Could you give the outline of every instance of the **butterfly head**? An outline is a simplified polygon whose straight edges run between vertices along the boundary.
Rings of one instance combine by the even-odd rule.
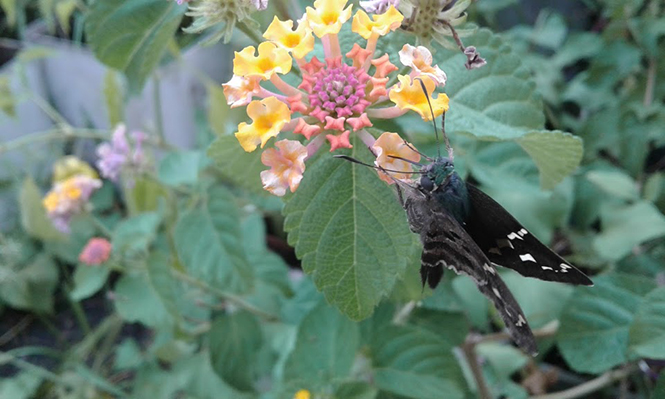
[[[441,157],[424,166],[421,170],[424,173],[420,179],[420,186],[424,191],[429,192],[435,191],[438,187],[445,186],[455,171],[453,162],[449,158]]]

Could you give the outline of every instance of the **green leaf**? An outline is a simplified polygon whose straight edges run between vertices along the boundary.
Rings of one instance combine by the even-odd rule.
[[[23,371],[11,377],[4,376],[0,383],[0,398],[23,399],[27,399],[35,397],[36,392],[42,382],[42,378],[33,372],[27,371]]]
[[[318,289],[322,291],[328,301],[353,320],[360,320],[369,316],[382,298],[391,292],[397,278],[404,272],[414,241],[407,224],[405,213],[396,200],[393,189],[378,179],[376,173],[369,168],[324,155],[316,162],[307,166],[307,170],[298,190],[288,201],[284,209],[286,229],[289,233],[289,243],[295,246],[296,253],[302,260],[303,271],[311,275]],[[348,154],[371,164],[373,158],[362,142],[354,135],[354,148]]]
[[[196,277],[221,290],[240,293],[249,291],[253,283],[254,273],[247,260],[243,250],[238,210],[233,197],[228,190],[221,186],[216,186],[209,189],[207,199],[198,209],[194,209],[183,214],[176,225],[174,233],[176,250],[182,263],[192,276]]]
[[[463,398],[465,390],[464,378],[458,364],[451,345],[436,334],[421,328],[410,326],[390,326],[383,329],[373,341],[371,351],[374,370],[374,382],[380,390],[390,392],[407,398],[422,399],[440,399],[443,392],[447,399]]]
[[[125,190],[125,199],[130,215],[140,214],[142,212],[157,211],[160,201],[168,200],[169,194],[167,189],[156,180],[145,178],[140,178],[135,180],[133,186]]]
[[[643,296],[656,287],[653,280],[628,274],[615,273],[594,278],[595,287],[577,287],[570,299],[565,305],[561,318],[561,325],[557,338],[559,347],[563,356],[571,367],[578,372],[601,373],[627,361],[627,350],[630,328],[635,312],[643,301]]]
[[[195,184],[198,179],[199,166],[202,160],[202,154],[198,151],[180,151],[168,153],[160,162],[158,170],[158,174],[159,178],[165,185],[176,186],[183,184]]]
[[[26,263],[9,267],[0,264],[0,299],[14,308],[33,311],[37,313],[51,313],[53,310],[53,295],[58,283],[58,268],[51,258],[45,253],[40,253]]]
[[[517,140],[520,145],[531,157],[540,171],[541,183],[542,188],[548,190],[552,189],[562,180],[571,173],[579,166],[583,153],[583,144],[581,139],[568,133],[557,131],[539,131],[529,133]]]
[[[0,77],[0,110],[10,117],[15,118],[16,116],[16,110],[15,108],[16,104],[11,88],[10,76],[7,74],[2,74]]]
[[[620,170],[592,170],[585,175],[587,179],[599,188],[606,193],[621,199],[631,200],[635,200],[639,198],[639,195],[636,183],[632,177]]]
[[[74,288],[69,294],[71,299],[78,301],[88,298],[98,292],[105,284],[110,273],[110,269],[103,266],[91,266],[79,264],[74,274]]]
[[[140,322],[145,325],[151,327],[164,327],[173,325],[173,321],[167,309],[145,273],[129,273],[120,277],[115,286],[114,293],[114,299],[115,308],[123,319],[129,322]]]
[[[573,287],[569,285],[545,281],[524,277],[515,272],[507,271],[501,274],[506,284],[520,305],[532,329],[543,327],[553,320],[557,320],[564,309],[567,301],[573,292]]]
[[[658,380],[655,387],[654,388],[651,395],[651,399],[657,399],[665,397],[665,371],[661,371],[661,372],[658,377]]]
[[[105,64],[126,73],[132,92],[136,93],[141,90],[147,78],[158,65],[167,47],[169,41],[175,33],[186,7],[180,6],[176,3],[159,0],[137,0],[133,1],[115,0],[99,0],[92,3],[86,17],[86,35],[89,44],[96,57]]]
[[[268,168],[261,163],[261,151],[259,150],[249,153],[244,151],[234,136],[229,135],[217,137],[210,145],[207,154],[216,164],[220,172],[224,178],[241,187],[253,192],[265,194],[266,193],[262,188],[262,183],[260,179],[260,172]]]
[[[114,359],[114,370],[128,370],[137,368],[143,361],[143,355],[142,357],[141,349],[134,339],[130,338],[126,338],[116,347]]]
[[[348,377],[359,346],[360,336],[358,325],[347,318],[321,300],[303,319],[298,330],[295,346],[284,366],[284,381],[303,381],[307,386],[314,385],[323,386],[338,378]]]
[[[243,391],[253,391],[253,383],[256,378],[255,359],[263,340],[260,326],[255,317],[249,312],[242,311],[231,314],[222,315],[213,321],[209,334],[209,341],[212,366],[216,373],[226,382],[234,388]]]
[[[511,375],[525,366],[529,362],[529,357],[520,350],[512,346],[500,344],[495,342],[486,342],[478,345],[477,348],[478,355],[487,360],[487,361],[497,377],[504,379],[509,379]]]
[[[644,297],[643,301],[636,311],[634,322],[630,328],[629,337],[629,348],[631,352],[641,357],[660,359],[665,358],[665,287],[659,287],[652,291]]]
[[[6,16],[7,25],[11,28],[15,26],[17,18],[17,0],[0,0],[0,6],[4,12]]]
[[[128,218],[118,223],[113,233],[112,241],[113,251],[122,255],[130,257],[147,252],[149,245],[156,239],[157,230],[161,221],[160,214],[151,212]]]
[[[520,56],[511,52],[498,36],[485,29],[480,29],[471,37],[465,39],[465,45],[474,45],[488,62],[485,67],[468,71],[464,66],[465,56],[456,51],[440,51],[435,54],[435,61],[447,74],[446,92],[450,98],[450,110],[446,115],[446,127],[449,135],[454,136],[461,133],[467,133],[480,138],[490,138],[494,137],[504,140],[520,138],[530,131],[542,129],[544,125],[543,106],[542,101],[536,91],[529,72],[522,64]]]
[[[60,241],[65,238],[63,234],[56,230],[48,216],[42,202],[42,196],[38,188],[32,178],[28,177],[23,182],[19,194],[19,200],[21,215],[21,222],[24,230],[33,237],[45,241]]]
[[[108,69],[104,77],[103,84],[103,91],[109,122],[109,126],[114,127],[123,121],[123,102],[124,92],[122,87],[118,80],[117,73],[111,69]]]
[[[645,201],[641,201],[630,205],[618,207],[606,207],[601,213],[601,220],[602,232],[595,237],[593,245],[598,254],[605,259],[616,261],[629,254],[634,247],[648,240],[665,235],[665,216],[652,204]]]
[[[60,0],[55,5],[55,13],[58,21],[58,25],[65,31],[68,35],[70,31],[70,25],[69,21],[73,13],[76,9],[78,5],[77,0]]]
[[[207,84],[208,94],[208,121],[214,133],[221,137],[227,134],[228,121],[230,113],[230,109],[223,91],[223,88],[217,84]]]
[[[376,398],[378,391],[376,388],[365,382],[355,381],[357,382],[350,382],[344,383],[340,385],[336,388],[332,399],[372,399]]]

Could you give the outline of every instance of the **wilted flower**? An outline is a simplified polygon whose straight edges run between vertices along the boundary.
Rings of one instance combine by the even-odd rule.
[[[115,182],[117,181],[123,169],[128,168],[134,170],[140,170],[145,166],[146,160],[142,145],[147,136],[142,132],[137,131],[130,133],[134,143],[133,152],[126,136],[126,128],[124,124],[118,125],[113,133],[111,142],[105,142],[100,144],[97,148],[97,154],[99,158],[97,165],[103,177]]]
[[[409,179],[412,177],[410,173],[413,169],[413,163],[420,162],[420,154],[416,152],[396,133],[384,132],[376,141],[372,147],[372,149],[376,156],[375,165],[380,168],[386,169],[391,171],[390,176],[383,172],[379,171],[379,177],[386,182],[390,184],[395,183],[394,179]],[[393,171],[398,171],[402,173],[391,172]]]
[[[104,238],[91,238],[83,249],[79,255],[79,261],[87,265],[99,265],[105,262],[109,259],[112,247],[110,242]]]
[[[72,217],[88,209],[89,205],[88,201],[94,191],[102,186],[102,182],[98,179],[92,178],[86,175],[77,175],[68,178],[61,182],[56,182],[52,188],[47,194],[43,200],[43,204],[51,221],[56,228],[62,232],[69,233],[69,225]]]
[[[429,108],[424,112],[422,85],[405,75],[394,75],[398,68],[390,62],[388,54],[377,53],[376,49],[379,38],[397,29],[405,17],[390,3],[384,13],[371,16],[359,9],[352,18],[352,5],[347,5],[347,0],[316,0],[294,27],[294,21],[281,21],[275,17],[263,36],[270,41],[259,44],[257,48],[250,46],[234,54],[234,77],[223,86],[227,101],[233,107],[247,105],[247,111],[253,123],[240,123],[236,136],[245,151],[254,151],[259,145],[263,148],[271,139],[288,130],[303,136],[307,145],[297,149],[294,143],[276,145],[279,150],[265,150],[269,154],[262,157],[264,164],[272,168],[261,175],[265,188],[278,195],[287,189],[295,190],[304,170],[304,160],[318,150],[327,139],[331,151],[341,148],[351,148],[351,134],[356,134],[369,147],[376,140],[364,129],[373,125],[373,120],[394,118],[412,110],[419,112],[425,120],[431,119]],[[448,98],[445,94],[433,95],[436,86],[445,84],[445,75],[436,65],[432,65],[431,54],[420,51],[411,51],[410,62],[404,65],[413,69],[411,75],[423,81],[437,116],[448,108]],[[367,41],[363,48],[356,42],[350,49],[341,49],[337,34],[350,19],[351,30]],[[290,74],[294,61],[300,71],[300,83],[294,87],[279,76]],[[321,62],[316,56],[305,58],[315,47],[315,35],[322,43],[324,58]],[[262,87],[261,82],[270,82],[277,92]]]
[[[186,15],[192,17],[193,21],[191,25],[182,30],[187,33],[200,33],[207,29],[217,25],[223,24],[225,28],[221,29],[206,42],[213,43],[221,39],[226,43],[230,40],[233,30],[237,23],[243,23],[258,27],[258,23],[251,18],[250,14],[258,10],[263,10],[267,6],[268,0],[201,0],[188,4],[189,9]]]

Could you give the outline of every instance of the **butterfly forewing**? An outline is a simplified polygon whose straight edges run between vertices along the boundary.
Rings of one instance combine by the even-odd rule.
[[[465,226],[466,230],[491,262],[512,269],[525,276],[537,278],[542,280],[560,282],[579,285],[593,285],[592,281],[583,273],[551,250],[532,235],[509,213],[498,203],[473,185],[467,183],[467,188],[471,205],[471,213]]]
[[[536,355],[537,346],[531,330],[519,305],[483,252],[457,221],[430,196],[411,188],[407,190],[406,197],[403,204],[413,231],[419,233],[423,244],[423,251],[421,259],[421,276],[424,282],[434,289],[442,277],[444,267],[454,270],[458,274],[465,274],[472,278],[482,293],[493,302],[498,312],[516,343],[527,352]]]

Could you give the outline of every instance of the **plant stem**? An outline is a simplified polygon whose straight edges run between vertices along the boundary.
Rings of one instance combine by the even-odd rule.
[[[477,356],[475,350],[478,340],[469,335],[462,345],[462,350],[472,373],[478,392],[478,397],[482,399],[493,399],[493,397],[485,379]]]
[[[652,105],[653,101],[655,83],[656,79],[657,65],[656,59],[650,57],[647,73],[647,79],[645,91],[644,96],[643,103],[645,107],[649,107]]]
[[[235,25],[240,29],[241,33],[242,32],[251,40],[255,42],[257,44],[261,43],[263,41],[261,32],[260,32],[255,28],[251,27],[248,25],[243,21],[240,22]]]
[[[91,219],[93,223],[99,232],[103,235],[109,238],[112,238],[113,233],[96,217],[94,215],[90,214]]]
[[[268,320],[277,320],[278,316],[258,308],[252,304],[249,303],[239,296],[222,291],[209,285],[205,282],[197,279],[179,271],[175,270],[170,270],[173,276],[185,282],[198,287],[215,295],[243,309]]]
[[[34,320],[34,316],[31,314],[29,314],[24,317],[16,324],[9,329],[6,333],[0,335],[0,347],[6,344],[9,342],[15,337],[23,330],[30,325],[30,323]]]
[[[161,142],[166,142],[165,137],[164,130],[164,126],[162,112],[160,81],[159,74],[155,73],[153,77],[153,100],[154,114],[156,126],[157,134]]]
[[[550,394],[533,396],[529,399],[572,399],[586,396],[592,392],[596,391],[618,380],[625,378],[629,375],[636,369],[635,365],[630,365],[617,370],[611,370],[603,374],[596,378],[574,387],[566,390]]]

